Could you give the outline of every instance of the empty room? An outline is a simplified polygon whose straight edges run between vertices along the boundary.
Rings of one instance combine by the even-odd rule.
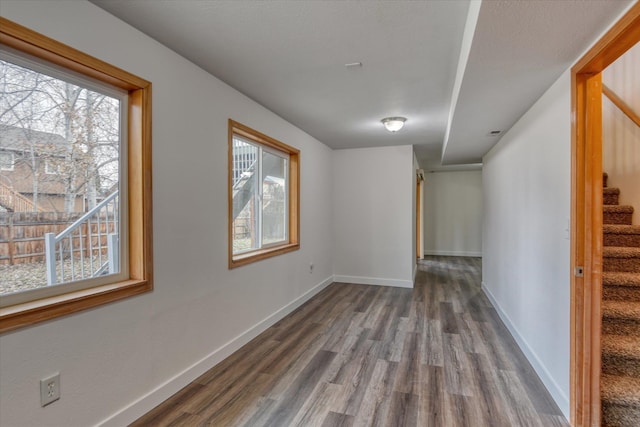
[[[640,4],[637,0],[343,0],[0,0],[0,427],[169,426],[474,426],[639,426],[640,422]]]

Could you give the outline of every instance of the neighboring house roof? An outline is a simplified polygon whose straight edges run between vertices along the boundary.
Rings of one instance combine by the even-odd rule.
[[[0,150],[19,152],[24,152],[30,150],[32,145],[38,154],[44,154],[56,156],[64,156],[69,144],[63,136],[57,134],[5,125],[0,125]]]
[[[58,173],[47,173],[47,160],[62,161],[71,145],[60,135],[56,134],[0,124],[0,152],[14,153],[14,167],[9,170],[2,170],[1,176],[7,185],[14,191],[26,197],[30,197],[34,191],[34,180],[37,179],[37,189],[39,196],[49,195],[54,196],[64,196],[66,190],[65,183],[65,175]],[[41,160],[34,166],[38,169],[34,170],[31,159],[31,152]]]

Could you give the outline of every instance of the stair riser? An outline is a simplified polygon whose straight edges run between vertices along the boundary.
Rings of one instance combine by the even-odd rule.
[[[604,257],[603,262],[603,272],[625,272],[640,273],[640,258],[628,258],[608,257]]]
[[[632,407],[603,403],[602,408],[602,427],[636,427],[640,426],[640,407]]]
[[[626,358],[618,356],[614,356],[603,353],[602,358],[602,372],[605,374],[638,377],[640,383],[640,359],[630,358]]]
[[[618,205],[619,203],[619,195],[617,194],[604,194],[603,197],[603,204],[606,205]]]
[[[632,214],[626,213],[619,213],[605,212],[603,215],[603,223],[606,224],[632,225]]]
[[[629,287],[619,286],[609,286],[605,285],[603,288],[603,299],[606,300],[629,301],[636,301],[640,302],[640,288]]]
[[[640,234],[621,234],[605,233],[603,242],[604,246],[611,246],[634,247],[640,247]]]
[[[640,319],[624,319],[608,318],[604,318],[602,322],[602,334],[622,335],[626,335],[638,337],[640,338]]]

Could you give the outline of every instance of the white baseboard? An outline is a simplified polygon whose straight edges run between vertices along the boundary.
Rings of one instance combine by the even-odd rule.
[[[496,310],[500,318],[508,329],[520,348],[527,358],[545,386],[566,418],[570,419],[570,405],[569,400],[566,395],[559,386],[535,353],[528,344],[526,340],[522,337],[508,316],[502,309],[488,288],[486,287],[484,282],[482,282],[482,289]]]
[[[425,250],[423,255],[446,256],[453,256],[476,257],[482,257],[482,252],[468,251],[452,251],[430,250]]]
[[[393,279],[376,278],[368,277],[352,276],[338,275],[334,275],[334,281],[337,282],[360,284],[383,286],[399,287],[404,288],[413,288],[413,281],[409,280]]]
[[[305,293],[226,343],[213,352],[120,411],[100,423],[99,426],[106,427],[127,425],[154,408],[237,350],[310,299],[334,281],[332,275]]]

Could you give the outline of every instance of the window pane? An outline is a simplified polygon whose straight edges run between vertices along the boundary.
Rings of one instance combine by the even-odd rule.
[[[51,76],[36,66],[32,69],[21,63],[0,60],[0,152],[2,162],[0,176],[0,216],[0,295],[94,278],[120,272],[120,213],[119,206],[121,101],[117,98],[86,87],[77,81],[60,80],[53,71]],[[15,236],[10,242],[7,237]]]
[[[286,159],[263,150],[263,161],[262,166],[263,170],[262,191],[263,195],[262,226],[263,245],[267,245],[285,241],[287,237],[286,234],[287,214],[286,197],[287,192],[286,183],[287,160]]]
[[[9,152],[4,152],[0,151],[0,170],[13,170],[14,164],[14,158],[13,153]]]
[[[232,228],[233,254],[239,253],[259,248],[258,222],[259,200],[258,173],[259,169],[258,158],[258,147],[239,138],[233,138],[233,168],[232,172],[233,180],[232,184],[233,200],[233,221]]]

